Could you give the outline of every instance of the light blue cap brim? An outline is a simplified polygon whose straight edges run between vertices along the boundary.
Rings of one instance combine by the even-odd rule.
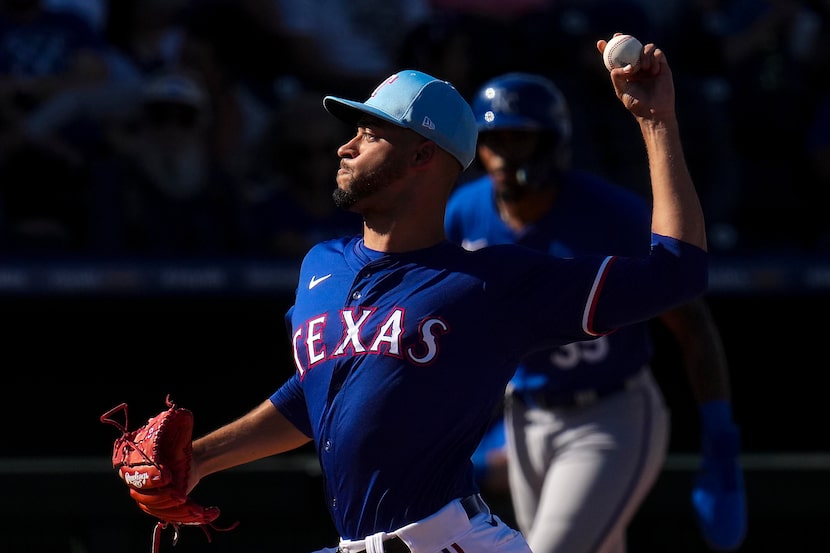
[[[410,129],[432,141],[455,157],[465,170],[471,164],[476,154],[477,126],[472,110],[467,102],[450,83],[415,70],[405,70],[391,76],[380,84],[364,103],[326,95],[323,101],[324,108],[334,116],[354,126],[363,114],[367,114],[399,126]]]

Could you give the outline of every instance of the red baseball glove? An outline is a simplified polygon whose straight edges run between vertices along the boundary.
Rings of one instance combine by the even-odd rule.
[[[217,530],[230,530],[237,526],[237,522],[227,528],[218,528],[212,524],[220,515],[219,508],[199,505],[186,493],[192,454],[193,415],[189,410],[175,407],[168,394],[166,401],[168,408],[148,420],[146,424],[132,431],[128,431],[127,404],[123,403],[108,411],[100,417],[101,422],[113,425],[123,433],[115,440],[112,455],[112,463],[119,476],[128,486],[130,495],[144,512],[159,519],[153,533],[153,553],[158,553],[161,531],[169,525],[174,529],[173,544],[177,543],[181,525],[201,526],[210,543],[211,537],[207,527]],[[124,413],[124,425],[111,418],[120,411]]]

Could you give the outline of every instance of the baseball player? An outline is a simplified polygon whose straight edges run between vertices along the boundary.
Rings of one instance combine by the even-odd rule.
[[[649,326],[645,323],[627,326],[591,341],[573,343],[530,355],[523,360],[508,387],[505,405],[506,428],[495,426],[475,455],[480,458],[496,445],[487,442],[500,434],[506,442],[507,479],[517,523],[534,553],[623,553],[626,549],[626,529],[659,474],[667,452],[670,425],[669,412],[649,366],[653,353]],[[449,201],[445,223],[449,238],[473,250],[496,244],[519,244],[551,255],[568,257],[605,252],[631,256],[646,255],[651,222],[649,206],[642,197],[593,175],[570,168],[571,118],[565,98],[553,81],[538,74],[511,73],[492,78],[476,92],[472,106],[479,129],[478,158],[486,174],[458,188]],[[667,327],[676,336],[708,435],[729,441],[730,455],[722,461],[725,478],[711,471],[720,487],[728,477],[740,482],[741,474],[736,461],[739,446],[737,428],[732,421],[727,366],[718,331],[702,298],[662,314]],[[731,550],[742,541],[744,520],[742,486],[737,487],[729,510],[716,516],[728,518],[714,534],[715,544]]]
[[[334,202],[363,216],[363,235],[322,242],[311,248],[301,264],[294,305],[285,313],[297,371],[265,401],[240,418],[194,441],[188,492],[207,474],[314,443],[323,473],[327,506],[340,538],[337,550],[342,553],[530,553],[525,538],[490,511],[474,479],[471,457],[520,359],[532,351],[606,335],[622,326],[645,320],[705,292],[708,273],[704,219],[692,181],[686,168],[675,116],[672,74],[663,52],[651,44],[645,46],[636,79],[622,70],[610,73],[615,93],[638,121],[651,163],[654,198],[652,247],[636,258],[599,255],[562,259],[510,244],[470,252],[445,239],[444,212],[451,189],[476,155],[477,126],[470,106],[450,83],[415,70],[403,70],[384,80],[364,103],[327,95],[322,104],[329,113],[355,128],[354,137],[336,150],[340,160]]]

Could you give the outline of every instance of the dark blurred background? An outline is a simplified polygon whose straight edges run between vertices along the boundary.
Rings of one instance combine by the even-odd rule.
[[[484,80],[508,70],[536,71],[552,78],[566,93],[574,116],[574,163],[647,194],[647,169],[637,128],[613,94],[594,42],[619,30],[664,47],[674,70],[688,160],[707,212],[713,260],[709,298],[729,355],[736,417],[742,429],[750,520],[744,551],[830,551],[821,523],[827,521],[830,484],[830,438],[822,426],[825,314],[830,306],[830,220],[825,213],[830,185],[830,101],[826,80],[830,1],[816,0],[330,1],[322,15],[314,2],[291,0],[0,0],[0,303],[7,438],[0,442],[0,553],[127,553],[148,551],[153,520],[138,511],[108,466],[116,428],[99,423],[100,414],[125,401],[134,425],[163,409],[166,393],[196,413],[196,433],[203,433],[242,414],[268,396],[293,370],[282,316],[291,303],[298,263],[309,245],[325,237],[360,231],[360,220],[334,210],[330,198],[337,161],[335,151],[348,132],[320,106],[325,93],[364,98],[379,80],[406,66],[447,78],[468,97]],[[197,528],[185,528],[175,551],[306,553],[337,541],[323,505],[317,462],[309,449],[208,478],[195,493],[224,510],[220,522],[242,521],[233,533],[214,532],[211,544]],[[670,339],[657,327],[656,370],[673,412],[671,451],[664,472],[634,522],[630,552],[709,552],[693,526],[689,497],[698,448],[697,412]],[[505,498],[491,498],[506,519],[511,518]],[[166,533],[162,550],[174,551]]]

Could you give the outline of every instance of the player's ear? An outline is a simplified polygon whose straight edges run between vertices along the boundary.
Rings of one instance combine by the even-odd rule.
[[[429,163],[437,154],[437,145],[433,142],[429,140],[423,140],[416,146],[413,156],[413,164],[416,166],[421,166]]]

